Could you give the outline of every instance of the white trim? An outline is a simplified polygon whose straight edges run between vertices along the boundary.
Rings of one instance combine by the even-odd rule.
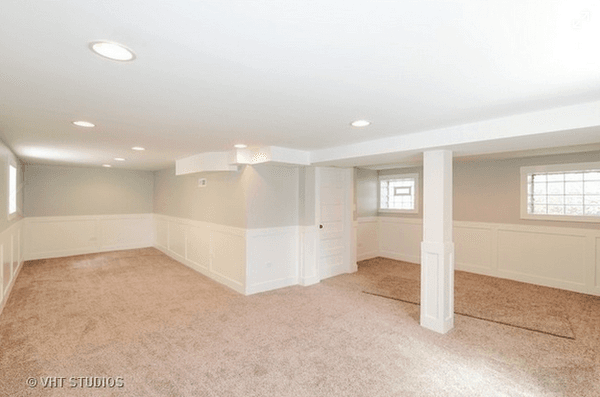
[[[593,169],[600,170],[600,162],[590,162],[586,163],[555,164],[549,165],[525,166],[520,168],[520,219],[553,221],[574,222],[583,222],[600,223],[600,216],[593,217],[587,216],[559,215],[529,214],[527,206],[528,190],[527,176],[532,173],[555,172],[561,172],[584,171]]]

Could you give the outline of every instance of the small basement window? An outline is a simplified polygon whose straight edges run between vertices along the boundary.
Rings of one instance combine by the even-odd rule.
[[[600,222],[600,163],[580,163],[572,164],[526,167],[521,167],[521,218],[528,219],[573,221]]]
[[[402,175],[379,176],[379,183],[380,189],[379,212],[385,212],[416,213],[418,212],[417,202],[418,198],[418,174],[404,174]]]

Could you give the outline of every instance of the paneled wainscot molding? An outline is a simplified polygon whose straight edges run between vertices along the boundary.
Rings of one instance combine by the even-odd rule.
[[[454,221],[455,269],[502,278],[596,295],[600,295],[600,230],[586,229]],[[357,222],[358,259],[362,260],[378,256],[420,264],[421,260],[422,219],[382,217],[359,218]]]
[[[29,260],[69,256],[89,253],[148,247],[153,245],[153,231],[152,214],[124,214],[122,215],[68,216],[50,217],[29,217],[24,219],[26,232],[26,252],[25,259]]]
[[[23,230],[24,220],[22,219],[10,226],[0,234],[0,262],[2,266],[0,270],[0,314],[1,314],[20,270],[24,261],[24,247]]]
[[[312,274],[305,276],[301,276],[300,262],[301,258],[301,238],[309,239],[307,233],[298,226],[281,227],[258,229],[245,229],[155,214],[154,219],[156,241],[155,246],[174,259],[219,282],[243,294],[247,295],[298,284],[307,285],[316,282],[311,278]]]

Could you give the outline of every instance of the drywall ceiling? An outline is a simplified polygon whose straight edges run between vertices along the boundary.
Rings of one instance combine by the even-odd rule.
[[[598,1],[533,1],[421,0],[387,1],[367,0],[275,1],[244,0],[188,2],[184,1],[3,1],[0,13],[0,134],[22,160],[30,162],[91,165],[112,164],[116,167],[153,170],[173,165],[173,160],[204,152],[229,150],[236,143],[314,151],[318,158],[335,159],[323,153],[340,147],[548,109],[600,101],[600,53],[597,49],[600,9]],[[123,43],[135,52],[137,59],[129,64],[107,60],[89,51],[88,44],[98,39]],[[373,122],[368,128],[351,128],[350,121],[364,118]],[[70,123],[75,120],[89,120],[97,127],[83,130]],[[400,145],[394,149],[408,157],[412,154]],[[132,152],[131,146],[144,146],[145,152]],[[114,157],[124,157],[128,161],[116,164]],[[570,140],[568,146],[590,143]]]

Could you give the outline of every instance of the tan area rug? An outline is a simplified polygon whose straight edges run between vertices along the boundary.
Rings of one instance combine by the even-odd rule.
[[[567,296],[571,292],[551,288],[475,274],[461,271],[455,271],[455,313],[462,315],[570,339],[576,339],[568,317],[568,312],[565,304]],[[365,288],[364,292],[370,294],[415,304],[420,304],[420,265],[406,263],[383,258],[376,258],[365,262],[374,261],[388,261],[402,263],[394,274],[383,274],[375,280],[371,286]]]

